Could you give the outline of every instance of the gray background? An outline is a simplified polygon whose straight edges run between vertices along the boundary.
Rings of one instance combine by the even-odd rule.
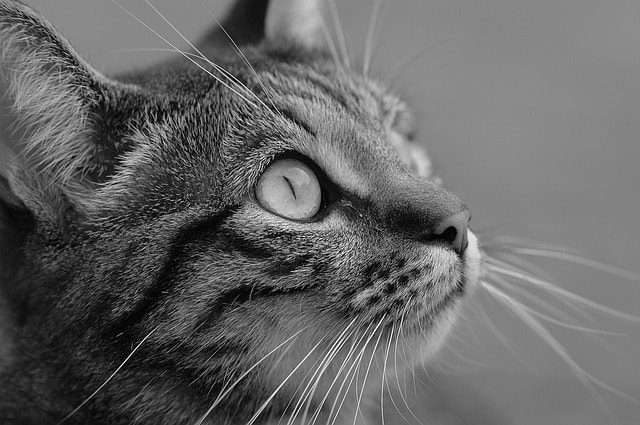
[[[474,227],[479,233],[516,235],[575,248],[586,256],[640,273],[640,228],[637,219],[640,208],[640,37],[640,3],[636,0],[395,0],[384,8],[374,56],[373,74],[385,80],[402,68],[393,85],[407,96],[419,116],[420,140],[424,141],[448,187],[461,195],[474,212]],[[512,355],[476,313],[470,312],[432,372],[407,390],[417,416],[427,423],[476,423],[543,424],[640,424],[640,406],[605,390],[598,390],[610,412],[600,406],[562,360],[519,321],[479,293],[472,303],[482,306],[523,361]],[[114,72],[157,61],[161,53],[128,49],[168,47],[109,0],[31,0],[99,70]],[[623,334],[598,340],[585,333],[549,326],[580,366],[605,383],[640,399],[640,325],[594,315],[588,325]],[[640,285],[581,267],[550,261],[539,261],[564,287],[616,309],[640,316]],[[212,24],[204,2],[220,17],[229,1],[153,1],[187,37],[194,39]],[[338,2],[353,58],[360,61],[372,0]],[[182,47],[186,46],[142,1],[123,0],[123,5]],[[438,415],[422,413],[435,405]],[[405,63],[426,48],[423,54],[404,67]],[[390,414],[389,420],[400,424],[403,420]]]

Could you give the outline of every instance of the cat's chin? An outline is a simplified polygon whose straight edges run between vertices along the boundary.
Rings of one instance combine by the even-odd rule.
[[[437,312],[437,315],[433,325],[431,334],[424,342],[430,346],[426,350],[422,350],[426,356],[422,361],[426,361],[436,353],[443,344],[445,339],[456,322],[459,316],[459,312],[460,304],[470,296],[471,292],[477,287],[481,274],[481,268],[482,256],[478,244],[478,239],[470,229],[467,234],[468,236],[468,245],[463,258],[464,270],[462,278],[457,288],[453,290],[448,299],[442,302],[441,311]]]
[[[469,244],[464,256],[464,272],[462,278],[457,287],[450,292],[443,300],[418,320],[417,326],[418,332],[406,333],[404,339],[408,349],[408,356],[404,357],[407,361],[403,369],[412,368],[429,362],[439,351],[456,322],[459,316],[460,305],[465,301],[477,286],[481,275],[481,268],[482,256],[478,246],[478,239],[470,230],[468,234]]]

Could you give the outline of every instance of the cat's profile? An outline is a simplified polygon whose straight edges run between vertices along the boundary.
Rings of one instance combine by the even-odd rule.
[[[208,424],[262,422],[270,419],[334,421],[363,398],[363,384],[380,381],[388,347],[399,339],[414,351],[406,361],[417,362],[436,350],[455,317],[458,304],[479,274],[479,252],[474,235],[468,230],[469,210],[459,199],[429,179],[427,158],[410,142],[411,118],[406,104],[380,84],[363,76],[332,56],[315,1],[239,1],[221,28],[216,28],[198,48],[178,61],[113,80],[94,71],[44,19],[19,1],[0,1],[0,43],[2,55],[1,187],[3,219],[3,292],[11,325],[5,329],[13,346],[3,359],[0,411],[3,423]]]
[[[368,64],[353,66],[322,20],[321,0],[237,0],[226,17],[202,41],[181,52],[175,45],[175,59],[139,72],[111,77],[95,71],[43,17],[18,0],[0,0],[0,342],[0,424],[332,424],[355,423],[365,400],[380,398],[380,387],[409,367],[424,362],[439,349],[470,290],[483,287],[540,333],[536,316],[508,296],[503,279],[517,279],[593,309],[626,317],[531,276],[493,255],[489,237],[481,244],[469,227],[470,209],[432,175],[428,156],[413,136],[413,115],[403,99],[367,74]]]

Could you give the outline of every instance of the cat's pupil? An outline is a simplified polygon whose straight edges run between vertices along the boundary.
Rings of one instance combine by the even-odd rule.
[[[322,204],[322,192],[317,177],[310,167],[296,159],[286,158],[275,161],[267,168],[259,180],[255,190],[256,199],[263,208],[270,212],[288,219],[299,220],[311,219],[318,213]]]

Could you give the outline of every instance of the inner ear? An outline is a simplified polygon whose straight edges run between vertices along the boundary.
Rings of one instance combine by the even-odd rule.
[[[97,184],[91,177],[97,175],[104,166],[98,154],[106,149],[100,146],[101,139],[96,136],[96,123],[100,122],[105,101],[114,97],[116,84],[95,71],[78,56],[66,40],[43,18],[24,4],[12,1],[0,1],[0,136],[0,200],[7,205],[24,206],[36,217],[49,221],[56,221],[71,208],[82,210],[83,202]]]
[[[269,4],[269,0],[238,0],[231,8],[226,17],[220,25],[216,24],[210,31],[198,44],[198,49],[208,57],[214,57],[221,51],[232,47],[231,40],[238,45],[257,44],[264,39],[265,33],[265,21]]]
[[[269,6],[265,26],[266,39],[277,44],[293,45],[299,48],[317,50],[326,48],[327,41],[323,29],[324,25],[321,7],[322,0],[272,0]]]
[[[306,49],[326,49],[326,40],[323,31],[323,20],[321,8],[322,0],[238,0],[231,8],[225,19],[221,23],[222,28],[217,24],[198,44],[198,49],[208,57],[214,57],[222,51],[233,47],[232,41],[239,46],[253,44],[258,44],[265,39],[276,45],[291,46]]]
[[[17,210],[21,210],[25,209],[25,207],[21,200],[16,196],[13,193],[10,187],[9,183],[4,177],[0,176],[0,209],[4,206],[5,208]]]

